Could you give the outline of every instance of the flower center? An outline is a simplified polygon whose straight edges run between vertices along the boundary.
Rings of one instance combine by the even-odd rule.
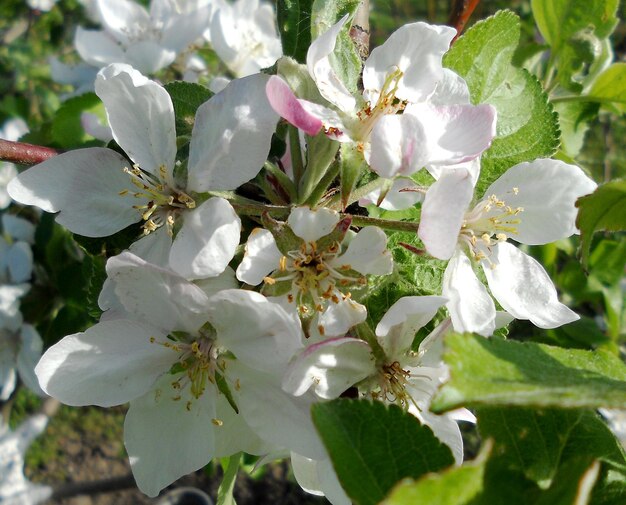
[[[173,182],[168,182],[168,176],[166,166],[161,166],[159,170],[160,176],[156,177],[141,170],[137,165],[130,169],[125,167],[124,172],[128,174],[133,185],[137,187],[138,191],[123,190],[119,195],[129,195],[147,202],[132,206],[139,211],[144,222],[142,226],[145,236],[166,224],[168,234],[172,236],[176,217],[184,210],[196,208],[195,201],[187,194],[174,186]]]
[[[393,71],[388,73],[382,89],[374,106],[370,103],[363,109],[357,112],[356,114],[359,121],[355,127],[353,135],[355,140],[360,141],[359,148],[363,149],[362,142],[367,141],[374,126],[380,117],[387,114],[395,114],[404,109],[407,103],[398,99],[394,96],[397,91],[399,82],[403,75],[403,72],[397,68]]]
[[[342,265],[337,268],[331,265],[331,260],[335,259],[340,253],[340,244],[336,242],[323,251],[318,250],[316,242],[302,243],[298,250],[289,251],[287,255],[282,257],[279,262],[279,269],[270,276],[265,278],[264,282],[269,285],[284,281],[291,281],[292,288],[287,296],[289,303],[296,303],[299,312],[302,317],[312,316],[312,311],[323,312],[329,302],[338,303],[343,299],[350,298],[352,294],[346,289],[352,286],[361,286],[367,282],[364,276],[352,277],[346,273],[353,273],[349,265]]]
[[[460,232],[459,241],[468,245],[471,257],[478,261],[488,259],[491,253],[491,247],[498,242],[506,241],[510,235],[517,235],[517,227],[521,221],[518,215],[525,210],[521,207],[513,208],[493,194],[484,200],[478,203],[474,209],[466,213]],[[513,188],[512,193],[517,194],[518,188]]]

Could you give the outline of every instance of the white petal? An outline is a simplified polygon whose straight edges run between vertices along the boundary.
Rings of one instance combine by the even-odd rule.
[[[320,496],[325,496],[330,503],[334,505],[349,505],[352,503],[341,486],[333,468],[330,458],[327,457],[322,460],[314,460],[292,452],[291,459],[294,475],[299,485],[308,493]]]
[[[174,351],[159,344],[165,337],[152,327],[127,320],[119,320],[98,323],[85,332],[67,336],[46,351],[35,370],[43,391],[64,403],[71,406],[94,405],[107,407],[124,403],[145,393],[159,376],[168,370],[177,357]],[[155,338],[157,342],[151,343],[151,337]]]
[[[456,170],[463,169],[468,171],[470,175],[473,187],[475,187],[480,173],[480,157],[477,157],[469,161],[457,164],[444,166],[440,165],[428,165],[425,167],[430,174],[437,180],[446,172],[449,170]]]
[[[367,99],[375,104],[390,72],[399,69],[403,75],[399,82],[396,97],[413,102],[425,101],[433,92],[443,73],[442,62],[443,54],[448,50],[450,43],[457,31],[452,28],[441,26],[434,26],[421,22],[404,25],[393,33],[383,45],[374,49],[365,64],[363,75],[363,82]]]
[[[438,82],[434,93],[429,99],[429,103],[436,105],[470,104],[470,92],[465,80],[453,71],[447,68],[443,68],[442,79]]]
[[[302,489],[307,493],[319,496],[323,496],[325,494],[321,490],[317,470],[317,461],[310,458],[307,458],[296,453],[291,453],[291,466],[296,480]]]
[[[431,427],[435,436],[442,442],[448,446],[451,450],[457,465],[461,464],[463,460],[463,439],[457,422],[447,414],[441,415],[437,415],[433,414],[427,410],[423,410],[417,414],[423,423]]]
[[[497,244],[494,248],[491,259],[494,263],[493,268],[484,263],[483,267],[492,293],[505,310],[518,319],[527,319],[537,326],[544,329],[553,328],[578,320],[579,316],[563,304],[558,301],[556,289],[550,278],[544,269],[535,259],[524,253],[512,244],[502,242]]]
[[[316,83],[321,95],[343,111],[352,111],[356,105],[356,101],[339,78],[332,67],[329,57],[334,51],[338,35],[348,20],[349,16],[347,13],[343,18],[312,42],[307,53],[307,66],[309,73]]]
[[[387,311],[376,327],[375,332],[382,347],[389,358],[396,358],[404,354],[410,349],[416,333],[433,318],[441,306],[447,302],[446,298],[438,296],[408,296],[400,298]]]
[[[100,20],[107,30],[122,42],[128,43],[143,29],[148,28],[150,20],[149,15],[145,8],[135,2],[128,0],[95,0],[98,7]]]
[[[350,387],[376,372],[375,362],[369,346],[365,341],[353,338],[335,338],[308,346],[290,365],[283,379],[282,386],[284,390],[296,396],[300,396],[312,387],[318,396],[325,399],[332,399],[337,398]]]
[[[75,233],[90,237],[108,236],[141,219],[140,214],[131,206],[142,203],[140,199],[120,194],[136,189],[122,169],[130,164],[126,159],[114,151],[102,148],[88,148],[61,154],[51,158],[27,170],[11,181],[7,189],[14,200],[26,205],[34,205],[48,212],[61,212],[57,217],[57,222]]]
[[[147,263],[127,251],[109,259],[106,266],[108,276],[115,285],[115,294],[129,314],[140,321],[146,322],[168,333],[173,330],[195,331],[206,322],[207,318],[204,314],[208,305],[208,298],[203,291],[192,283],[170,271]]]
[[[127,49],[125,55],[125,61],[135,69],[144,74],[152,74],[169,65],[176,59],[176,52],[164,47],[160,44],[154,41],[148,40],[143,40],[132,44]]]
[[[442,295],[449,300],[446,306],[450,314],[455,331],[460,332],[474,332],[484,336],[490,336],[495,328],[495,319],[496,315],[495,306],[485,287],[479,280],[473,270],[469,258],[458,249],[445,269],[442,291]]]
[[[547,159],[539,159],[532,162],[521,163],[510,168],[485,191],[486,197],[494,194],[513,208],[521,207],[525,210],[517,216],[521,222],[516,227],[518,232],[510,235],[514,240],[531,245],[546,244],[578,233],[575,223],[577,212],[575,203],[578,198],[594,191],[597,186],[579,167],[567,164],[559,160]]]
[[[15,240],[26,242],[30,244],[34,244],[34,240],[36,227],[31,222],[11,214],[2,214],[2,228],[4,233],[7,234]]]
[[[279,261],[282,255],[278,249],[273,235],[267,230],[260,228],[255,228],[251,232],[245,247],[245,251],[244,256],[236,272],[237,278],[241,281],[251,285],[257,285],[261,283],[263,279],[279,266]]]
[[[97,95],[101,98],[104,103],[114,139],[121,146],[131,159],[143,169],[157,176],[161,176],[164,169],[169,175],[174,167],[176,152],[176,137],[173,104],[166,90],[155,82],[148,79],[128,65],[112,64],[99,72],[95,85]]]
[[[190,395],[187,387],[176,400],[174,390],[171,386],[172,376],[165,376],[145,395],[131,402],[124,426],[124,438],[132,469],[138,488],[147,495],[153,497],[162,489],[179,478],[205,466],[213,456],[215,449],[215,428],[211,420],[216,418],[215,399],[215,389],[211,384],[198,399]]]
[[[96,114],[88,112],[82,112],[80,116],[81,125],[87,134],[91,135],[93,137],[106,143],[110,142],[113,138],[112,132],[110,126],[107,124],[103,124],[99,116]]]
[[[365,307],[348,297],[342,299],[337,303],[329,303],[325,311],[319,317],[317,321],[317,328],[322,337],[344,336],[351,327],[364,321],[367,316],[367,311]]]
[[[125,56],[123,50],[116,41],[105,32],[96,30],[86,30],[81,27],[78,27],[75,35],[74,44],[78,52],[83,60],[94,67],[100,68],[115,62],[125,62]],[[84,73],[79,77],[84,77]]]
[[[346,251],[338,258],[331,260],[330,265],[336,268],[347,266],[362,274],[383,275],[390,274],[393,270],[393,259],[391,254],[387,249],[387,237],[383,231],[379,228],[374,226],[368,226],[361,229],[351,240]]]
[[[231,378],[239,380],[240,388],[238,395],[238,406],[248,425],[262,438],[276,446],[289,448],[307,457],[318,459],[324,458],[326,454],[323,446],[318,436],[310,415],[311,401],[308,397],[295,397],[283,391],[278,383],[279,379],[249,369],[238,361],[231,363],[229,374]]]
[[[474,159],[490,146],[496,132],[496,108],[486,104],[476,106],[472,105],[451,105],[433,106],[429,104],[417,104],[406,108],[404,116],[415,116],[423,126],[425,134],[424,148],[421,157],[425,164],[451,165],[468,161]]]
[[[377,121],[372,131],[370,139],[371,145],[367,160],[374,172],[385,178],[392,178],[399,175],[407,176],[419,170],[429,160],[428,156],[427,135],[424,127],[417,117],[411,114],[404,114],[400,115],[385,115]]]
[[[417,185],[411,179],[407,178],[398,177],[393,180],[392,185],[385,196],[379,207],[386,210],[402,210],[407,209],[413,206],[417,203],[423,200],[423,193],[416,191]],[[375,189],[359,200],[359,205],[364,206],[376,204],[380,196],[381,189]]]
[[[172,238],[169,234],[166,226],[162,226],[153,232],[132,243],[129,249],[130,252],[142,259],[148,263],[165,268],[169,268],[169,258],[172,242]]]
[[[6,253],[3,259],[6,263],[8,268],[11,283],[22,283],[27,281],[31,278],[33,266],[33,255],[30,244],[21,241],[13,244]]]
[[[314,242],[320,238],[330,233],[339,222],[340,216],[338,212],[326,208],[312,209],[305,207],[295,207],[289,215],[287,222],[293,233],[307,242]]]
[[[0,400],[4,401],[8,400],[15,389],[17,382],[17,376],[15,366],[15,354],[14,349],[5,343],[3,343],[3,346],[0,350]],[[0,338],[8,338],[4,335],[1,335]]]
[[[197,208],[185,213],[182,227],[175,238],[170,251],[170,265],[177,273],[189,279],[193,279],[217,276],[223,272],[234,255],[240,239],[241,227],[241,221],[228,201],[222,198],[211,198],[203,203]]]
[[[30,288],[30,284],[10,285],[0,285],[0,328],[5,328],[12,331],[16,331],[21,325],[23,320],[22,315],[19,309],[20,298],[26,294]]]
[[[43,343],[40,336],[34,327],[28,324],[24,324],[20,330],[21,346],[17,358],[17,368],[22,382],[33,392],[39,395],[44,394],[40,386],[35,371],[35,367],[42,356]]]
[[[232,351],[239,360],[250,367],[269,372],[279,373],[286,368],[289,361],[302,347],[302,332],[299,322],[295,322],[290,314],[277,304],[271,302],[261,294],[250,291],[234,289],[219,292],[211,297],[209,312],[211,324],[216,328],[219,342]]]
[[[195,8],[186,13],[178,13],[169,16],[163,29],[161,39],[161,44],[165,47],[170,49],[176,53],[180,53],[187,49],[192,43],[201,38],[203,33],[210,22],[211,6],[206,4],[206,6]]]
[[[421,218],[418,231],[418,236],[424,244],[429,254],[440,259],[447,259],[451,257],[455,250],[465,213],[473,196],[474,189],[469,171],[463,169],[446,170],[439,179],[427,190],[422,207]]]
[[[191,140],[189,160],[188,188],[197,191],[234,189],[256,176],[261,169],[269,152],[271,139],[279,118],[272,108],[265,93],[265,88],[269,75],[256,74],[248,77],[234,80],[222,91],[198,108]]]

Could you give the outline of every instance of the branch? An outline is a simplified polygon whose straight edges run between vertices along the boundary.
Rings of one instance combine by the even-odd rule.
[[[61,499],[81,495],[91,495],[101,493],[107,493],[127,489],[136,488],[135,480],[131,473],[127,475],[94,481],[81,482],[77,482],[60,485],[53,490],[52,499]]]
[[[452,43],[460,36],[470,17],[481,0],[453,0],[453,4],[448,23],[448,25],[453,27],[457,30],[457,34],[452,41]]]
[[[0,161],[6,161],[26,165],[33,165],[44,161],[54,156],[59,154],[59,151],[51,148],[24,143],[5,140],[0,139]]]

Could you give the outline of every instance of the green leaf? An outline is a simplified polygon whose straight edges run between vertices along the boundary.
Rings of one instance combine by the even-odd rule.
[[[619,62],[613,64],[600,74],[594,83],[588,95],[588,96],[599,100],[603,102],[610,102],[619,112],[626,113],[626,63]]]
[[[599,476],[600,468],[600,462],[591,460],[593,459],[586,455],[581,455],[564,463],[559,469],[552,485],[547,491],[543,493],[535,505],[585,505],[590,504],[592,490]]]
[[[233,496],[233,492],[240,464],[242,453],[240,452],[233,455],[229,458],[223,458],[221,462],[224,472],[223,478],[218,490],[217,501],[216,505],[236,505],[236,502]]]
[[[594,233],[601,230],[612,231],[626,230],[626,180],[615,180],[598,187],[592,194],[578,199],[576,206],[580,209],[575,224],[581,232],[581,252],[583,264],[587,263],[591,240]]]
[[[182,81],[175,81],[166,84],[164,87],[172,99],[176,121],[176,130],[177,136],[189,136],[191,134],[195,120],[195,115],[198,107],[211,98],[213,94],[209,89],[199,84]]]
[[[277,21],[284,55],[292,57],[301,63],[305,63],[307,51],[311,41],[311,18],[312,0],[277,0]]]
[[[454,461],[451,450],[436,438],[429,427],[421,425],[415,417],[395,405],[387,406],[379,402],[375,402],[339,399],[329,402],[314,404],[312,408],[313,421],[327,449],[341,483],[349,497],[358,505],[374,505],[380,502],[397,482],[406,477],[417,478],[429,472],[434,472],[451,465]]]
[[[592,26],[595,34],[598,38],[605,38],[609,36],[617,25],[618,20],[616,16],[619,0],[531,0],[531,6],[534,17],[540,31],[545,40],[549,43],[553,51],[558,51],[578,32]]]
[[[491,146],[481,157],[481,174],[477,186],[477,195],[481,195],[487,187],[510,167],[521,162],[552,156],[559,145],[559,131],[557,117],[540,83],[528,71],[512,66],[512,58],[520,37],[520,22],[518,17],[510,11],[502,11],[485,20],[478,22],[458,40],[444,58],[444,65],[458,73],[466,80],[470,90],[472,103],[476,104],[483,103],[491,104],[497,109],[498,115],[496,136]]]
[[[417,481],[409,480],[402,482],[394,488],[390,496],[380,505],[412,505],[417,504],[440,505],[464,505],[472,503],[472,499],[482,490],[484,476],[488,453],[491,446],[487,445],[487,450],[483,449],[480,454],[474,461],[467,463],[460,467],[454,467],[437,474],[428,474]]]
[[[53,140],[61,147],[66,149],[79,147],[83,147],[86,142],[94,140],[92,136],[86,133],[81,122],[81,114],[84,112],[90,112],[96,114],[104,119],[105,114],[103,105],[99,98],[93,93],[87,93],[68,100],[60,107],[52,121],[51,131]]]
[[[578,422],[582,414],[580,410],[569,410],[513,408],[481,408],[477,411],[478,427],[482,439],[491,438],[495,441],[494,452],[508,468],[519,470],[528,478],[536,482],[543,488],[548,486],[556,473],[561,460],[561,454],[568,440],[569,434]]]
[[[589,121],[597,114],[599,107],[599,103],[579,101],[577,102],[562,102],[554,104],[554,108],[558,115],[561,134],[561,150],[568,156],[573,158],[579,154],[583,146],[585,135],[589,127]]]
[[[362,153],[357,150],[356,146],[352,143],[342,143],[340,147],[340,164],[341,196],[342,208],[346,207],[351,195],[363,173],[367,170],[367,164],[364,159]]]
[[[567,349],[534,343],[489,339],[469,334],[451,334],[446,339],[445,361],[450,367],[450,379],[437,394],[431,405],[431,411],[441,412],[463,406],[497,405],[576,408],[581,407],[619,407],[626,404],[626,365],[616,356],[607,352]]]

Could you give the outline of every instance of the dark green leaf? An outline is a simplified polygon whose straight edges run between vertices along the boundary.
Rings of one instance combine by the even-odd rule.
[[[421,425],[415,417],[394,405],[387,406],[379,402],[348,400],[341,399],[313,405],[312,410],[313,420],[328,451],[340,481],[350,498],[358,505],[374,505],[380,502],[397,482],[406,477],[417,478],[429,472],[437,471],[452,464],[454,460],[450,449],[436,438],[429,427]]]
[[[277,21],[284,55],[292,57],[301,63],[305,63],[307,51],[311,41],[311,18],[312,0],[277,0]]]
[[[175,81],[166,84],[164,87],[172,99],[176,121],[176,130],[177,136],[189,136],[191,134],[195,120],[195,115],[198,107],[211,98],[213,94],[209,89],[199,84],[180,81]]]
[[[99,98],[93,93],[88,93],[66,100],[57,112],[52,122],[52,136],[55,142],[61,147],[66,149],[84,146],[86,142],[94,138],[85,132],[81,122],[81,113],[86,112],[94,113],[104,118],[104,108]]]

